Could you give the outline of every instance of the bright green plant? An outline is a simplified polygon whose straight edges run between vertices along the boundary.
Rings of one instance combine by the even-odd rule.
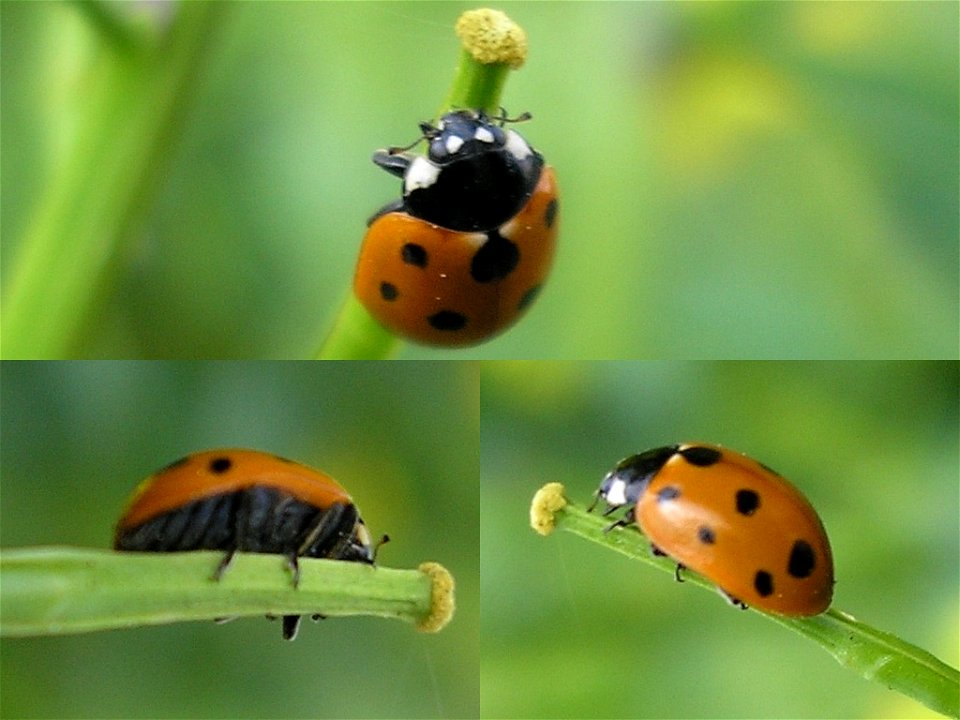
[[[197,78],[202,75],[217,26],[223,24],[229,3],[203,2],[178,4],[167,17],[135,6],[89,0],[75,3],[97,30],[95,47],[84,70],[84,100],[73,120],[78,128],[69,148],[33,210],[3,289],[3,357],[51,359],[75,356],[84,329],[119,271],[170,158],[166,149],[181,131],[184,111],[193,97]],[[503,13],[487,10],[465,12],[456,26],[464,44],[452,84],[439,113],[466,106],[496,112],[509,70],[522,65],[526,51],[525,33]],[[388,357],[397,348],[397,340],[370,317],[350,292],[316,358],[321,359],[375,359]]]
[[[831,609],[821,615],[805,618],[792,618],[763,613],[765,617],[816,642],[842,665],[858,673],[862,676],[913,698],[934,710],[950,717],[960,717],[960,672],[944,663],[929,653],[892,635],[873,628],[836,609]],[[637,532],[607,532],[610,521],[568,501],[563,486],[558,483],[551,483],[541,488],[534,497],[530,512],[531,527],[542,535],[548,535],[558,528],[568,531],[615,551],[673,574],[676,564],[670,558],[653,556],[643,536]],[[690,584],[713,590],[713,583],[694,573],[688,573],[683,578]]]
[[[73,355],[81,334],[116,270],[163,174],[169,140],[178,134],[194,84],[202,69],[213,34],[228,4],[203,2],[178,4],[167,28],[164,17],[144,18],[133,4],[86,2],[77,4],[100,30],[101,43],[91,54],[84,76],[83,99],[73,120],[77,129],[70,147],[34,208],[12,269],[4,285],[2,319],[3,358],[56,359]]]
[[[415,570],[401,570],[347,562],[302,558],[300,586],[293,588],[286,564],[276,555],[240,553],[219,582],[210,577],[223,555],[217,552],[161,553],[126,553],[80,548],[49,547],[6,550],[0,556],[0,593],[3,609],[0,630],[2,636],[56,635],[185,621],[258,615],[319,614],[326,616],[371,615],[412,621],[421,632],[438,632],[451,619],[454,607],[452,575],[435,563],[425,563]]]

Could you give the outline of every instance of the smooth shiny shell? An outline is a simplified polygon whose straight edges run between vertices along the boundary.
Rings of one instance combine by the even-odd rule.
[[[397,334],[422,343],[449,346],[474,344],[505,330],[516,321],[531,304],[548,276],[555,251],[558,227],[556,182],[553,169],[545,167],[529,201],[515,217],[495,230],[486,232],[461,232],[444,229],[403,212],[391,212],[378,217],[369,227],[360,253],[353,286],[358,299],[381,324]]]
[[[810,503],[793,485],[765,466],[745,456],[714,445],[682,445],[653,476],[636,506],[636,519],[642,531],[656,547],[676,561],[716,583],[723,591],[750,606],[784,615],[803,616],[819,614],[830,606],[834,582],[832,554],[824,527]],[[711,448],[717,452],[716,461],[706,465],[694,464],[681,453],[690,447]]]
[[[149,519],[197,500],[258,485],[282,490],[296,498],[317,508],[326,509],[335,503],[352,504],[352,500],[343,488],[326,474],[287,459],[258,451],[238,449],[222,449],[195,453],[178,460],[144,480],[135,491],[118,525],[121,528],[132,528]]]

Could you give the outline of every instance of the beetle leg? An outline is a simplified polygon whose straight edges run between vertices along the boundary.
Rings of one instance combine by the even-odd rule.
[[[214,572],[212,579],[219,582],[224,574],[231,564],[237,552],[237,548],[234,547],[227,551],[221,560]]]
[[[295,551],[288,555],[286,561],[287,566],[292,574],[292,582],[295,589],[299,586],[300,576],[300,569],[297,552]]]
[[[297,634],[299,627],[300,619],[300,615],[284,615],[282,621],[282,635],[284,640],[294,640]]]
[[[727,592],[723,588],[717,587],[718,592],[732,605],[736,606],[743,610],[748,609],[748,607],[743,601]]]

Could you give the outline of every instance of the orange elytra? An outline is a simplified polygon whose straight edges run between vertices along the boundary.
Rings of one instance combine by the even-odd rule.
[[[368,532],[350,495],[328,475],[290,460],[254,450],[226,449],[194,453],[167,466],[138,485],[116,527],[114,549],[126,551],[167,552],[202,550],[222,550],[227,552],[213,576],[219,579],[237,551],[285,555],[296,586],[299,581],[298,557],[325,558],[373,564],[375,552]],[[292,640],[298,629],[299,615],[284,616],[283,637]]]
[[[607,503],[606,515],[627,506],[627,515],[610,527],[637,524],[656,552],[677,561],[679,569],[688,568],[713,581],[733,603],[787,616],[809,616],[825,612],[832,600],[834,572],[830,543],[819,516],[799,490],[772,469],[750,458],[716,445],[687,443],[653,449],[624,459],[604,478],[595,496]]]

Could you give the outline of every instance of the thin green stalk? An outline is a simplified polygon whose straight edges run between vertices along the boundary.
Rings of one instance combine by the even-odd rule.
[[[520,69],[527,58],[527,39],[523,29],[502,12],[488,9],[481,9],[463,13],[456,24],[456,32],[462,41],[462,48],[458,66],[446,100],[439,113],[458,108],[482,109],[494,114],[501,105],[500,99],[510,70]]]
[[[0,633],[3,637],[57,635],[185,621],[257,615],[320,614],[327,616],[369,615],[406,620],[426,632],[437,632],[453,614],[453,581],[447,570],[430,562],[413,571],[328,560],[300,559],[301,573],[299,588],[292,587],[290,572],[282,556],[261,554],[239,554],[219,582],[211,578],[224,554],[220,552],[158,553],[129,553],[65,547],[43,547],[5,550],[0,555]]]
[[[327,338],[317,353],[315,359],[322,360],[370,360],[387,359],[398,347],[397,338],[373,319],[351,290],[345,299],[344,303]]]
[[[465,12],[457,21],[456,31],[463,44],[460,57],[448,95],[438,114],[457,108],[473,108],[496,112],[500,106],[502,94],[509,71],[520,67],[525,59],[527,46],[524,31],[504,14],[497,11],[482,9]],[[341,309],[329,334],[316,354],[316,359],[383,359],[388,357],[396,347],[397,339],[379,325],[351,294]]]
[[[495,64],[485,65],[476,61],[467,49],[462,49],[454,81],[451,87],[446,101],[441,108],[439,115],[456,108],[469,108],[482,109],[490,113],[496,113],[499,109],[502,92],[510,67],[504,64]]]
[[[82,104],[77,110],[77,136],[66,156],[61,159],[34,210],[5,285],[2,312],[2,353],[4,358],[60,359],[74,354],[84,325],[93,313],[99,295],[106,290],[123,257],[125,246],[158,184],[173,141],[217,23],[228,3],[193,2],[177,4],[171,26],[157,38],[137,43],[137,33],[124,34],[119,25],[107,33],[108,21],[96,22],[102,39],[83,76]],[[93,5],[89,11],[95,17],[107,17]]]
[[[807,618],[792,618],[763,613],[763,616],[816,642],[842,665],[866,678],[910,697],[939,713],[955,718],[960,716],[960,672],[925,651],[895,636],[873,628],[836,609],[830,609],[824,614]],[[557,528],[571,532],[615,551],[673,574],[676,564],[668,558],[653,556],[649,549],[649,542],[634,527],[605,532],[611,521],[597,513],[587,513],[584,508],[570,503],[561,484],[551,483],[537,491],[530,510],[531,526],[540,534],[547,535]],[[684,575],[685,583],[712,590],[714,584],[694,573],[689,572]]]

